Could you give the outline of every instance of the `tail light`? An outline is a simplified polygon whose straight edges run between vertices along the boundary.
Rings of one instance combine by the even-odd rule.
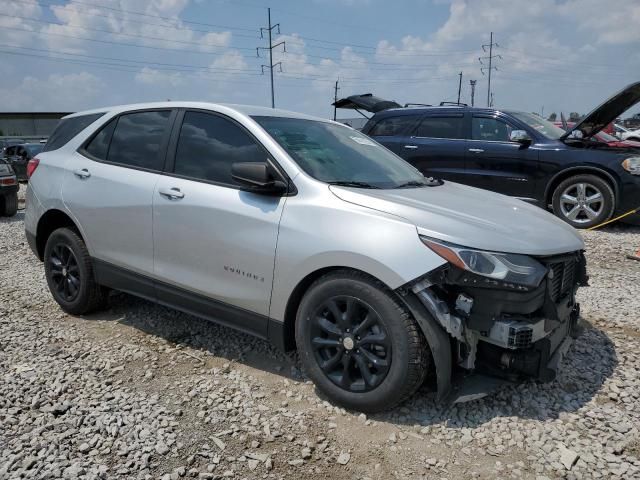
[[[12,177],[4,177],[0,179],[0,185],[7,186],[17,185],[17,180],[15,176],[10,176]]]
[[[30,179],[33,174],[38,166],[39,164],[39,160],[37,157],[28,161],[26,169],[26,174],[28,179]]]

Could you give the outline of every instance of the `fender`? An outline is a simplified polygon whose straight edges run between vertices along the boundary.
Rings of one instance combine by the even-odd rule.
[[[600,174],[604,174],[610,181],[614,191],[615,195],[617,199],[619,193],[619,189],[618,180],[610,173],[602,168],[588,165],[578,165],[567,168],[565,168],[553,175],[553,176],[547,183],[545,190],[544,197],[544,201],[549,198],[550,193],[550,187],[554,184],[558,177],[562,176],[568,172],[578,170],[585,170],[599,173]]]
[[[436,371],[437,391],[437,400],[441,401],[445,399],[449,396],[452,386],[452,354],[450,337],[444,330],[428,312],[415,295],[411,291],[404,294],[399,294],[399,298],[409,310],[420,327],[428,343],[433,359]]]

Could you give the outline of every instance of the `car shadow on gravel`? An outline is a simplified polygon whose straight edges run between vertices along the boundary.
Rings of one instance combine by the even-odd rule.
[[[10,217],[0,217],[0,223],[15,223],[24,222],[24,217],[25,215],[24,210],[19,210],[14,216]]]
[[[115,321],[132,327],[140,331],[163,339],[179,348],[188,347],[195,349],[194,356],[203,359],[217,357],[228,361],[242,364],[293,380],[304,380],[297,366],[295,355],[282,353],[267,341],[209,321],[123,293],[115,292],[111,294],[109,310],[89,315],[83,318],[92,320]]]
[[[437,402],[433,386],[429,381],[407,402],[388,412],[372,415],[372,419],[387,423],[425,426],[443,424],[453,428],[472,428],[486,423],[497,417],[514,417],[538,420],[556,419],[564,412],[575,412],[593,399],[603,384],[613,373],[618,361],[613,343],[604,331],[588,324],[586,330],[572,345],[563,362],[557,380],[547,384],[529,382],[517,385],[504,385],[483,399],[448,406]],[[215,357],[241,364],[293,380],[304,380],[295,356],[282,353],[268,342],[223,326],[125,294],[117,293],[112,295],[109,311],[88,315],[87,319],[114,321],[130,326],[140,331],[163,339],[179,348],[189,346],[197,358]],[[319,399],[327,399],[316,390]]]

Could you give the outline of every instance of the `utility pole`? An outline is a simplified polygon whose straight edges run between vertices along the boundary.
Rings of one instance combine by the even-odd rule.
[[[471,92],[471,104],[472,108],[474,106],[475,90],[477,80],[470,80]]]
[[[260,50],[269,50],[269,65],[261,65],[261,70],[264,74],[264,69],[268,68],[270,72],[271,96],[271,104],[272,108],[275,108],[274,81],[273,69],[278,66],[280,71],[282,71],[282,62],[273,63],[273,49],[281,45],[283,46],[283,51],[286,52],[286,43],[282,41],[276,44],[272,44],[272,32],[275,28],[280,35],[280,27],[279,23],[274,25],[271,24],[270,8],[268,8],[268,27],[264,27],[260,29],[261,38],[263,38],[263,32],[268,31],[268,47],[257,47],[256,50],[257,56],[260,57]]]
[[[458,95],[457,104],[460,105],[461,89],[463,72],[460,72],[459,75],[459,82]]]
[[[334,105],[333,120],[336,121],[336,119],[337,111],[336,113],[337,108],[335,105],[336,101],[337,103],[338,95],[337,96],[339,88],[338,86],[339,80],[336,80],[334,88]]]
[[[493,59],[498,58],[502,59],[502,55],[493,55],[493,47],[499,47],[499,44],[493,42],[493,32],[490,33],[490,44],[483,44],[482,48],[485,53],[489,48],[489,55],[484,57],[479,57],[479,61],[481,65],[484,65],[483,60],[488,60],[488,67],[481,67],[481,73],[484,75],[486,69],[488,72],[488,79],[487,102],[487,106],[491,106],[492,101],[491,96],[491,78],[492,70],[497,70],[497,67],[493,66]]]

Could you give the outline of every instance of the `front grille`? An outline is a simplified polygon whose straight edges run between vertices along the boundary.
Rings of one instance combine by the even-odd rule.
[[[533,335],[533,329],[528,326],[519,326],[517,327],[510,327],[509,329],[508,346],[514,348],[523,348],[528,347],[532,343]]]
[[[576,280],[576,259],[570,259],[563,261],[549,264],[550,272],[549,278],[550,284],[550,295],[552,300],[556,302],[571,292],[575,286]]]

